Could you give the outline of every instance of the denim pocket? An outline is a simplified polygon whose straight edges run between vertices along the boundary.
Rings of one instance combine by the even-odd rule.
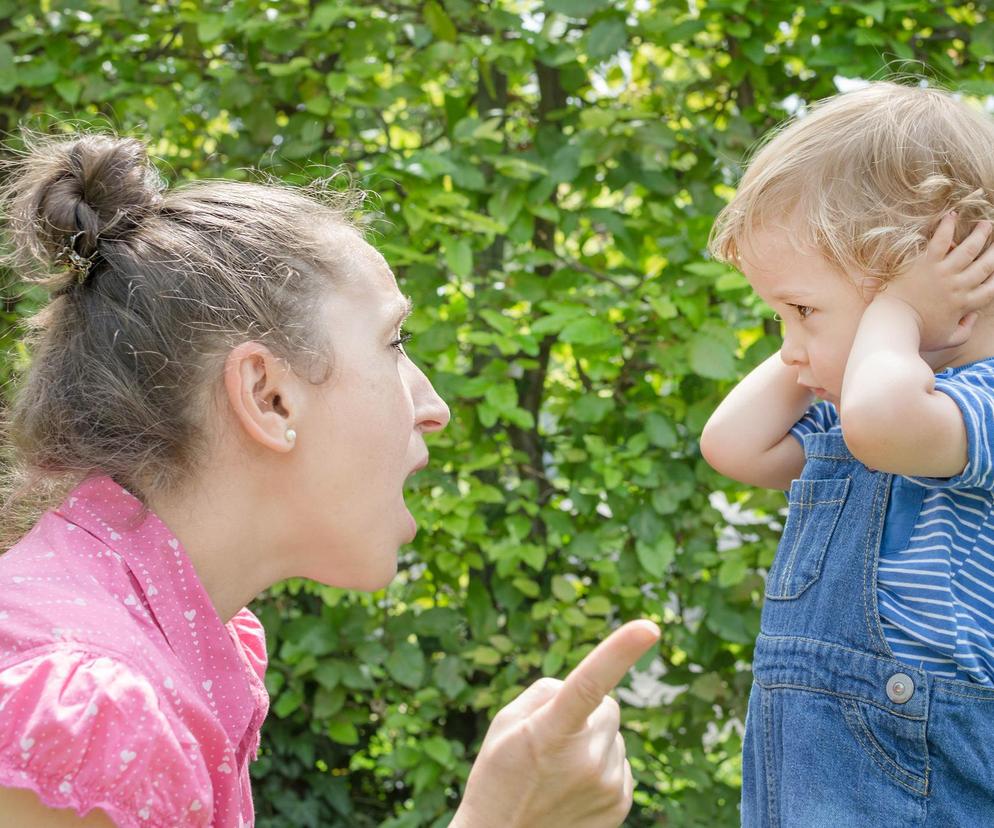
[[[925,734],[927,722],[923,719],[904,718],[878,708],[849,699],[845,699],[841,701],[843,715],[851,733],[866,755],[886,776],[913,793],[924,796],[928,793],[928,752]]]
[[[844,505],[850,483],[849,478],[812,480],[801,479],[791,482],[788,500],[788,516],[773,564],[768,574],[765,594],[768,599],[785,600],[797,598],[820,577],[824,555]]]

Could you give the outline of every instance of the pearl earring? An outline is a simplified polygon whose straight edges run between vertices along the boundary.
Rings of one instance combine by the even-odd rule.
[[[287,442],[292,443],[295,441],[297,435],[295,430],[291,428],[286,430],[285,435]]]

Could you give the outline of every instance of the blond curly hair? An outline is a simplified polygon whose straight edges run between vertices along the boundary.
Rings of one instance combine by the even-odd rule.
[[[923,252],[942,215],[955,208],[959,217],[956,240],[964,238],[978,219],[994,219],[994,119],[950,92],[936,88],[882,81],[814,103],[805,114],[792,118],[766,138],[750,163],[731,202],[716,216],[708,246],[714,258],[738,266],[743,248],[748,248],[754,235],[772,222],[789,222],[797,243],[815,251],[845,275],[891,280]]]

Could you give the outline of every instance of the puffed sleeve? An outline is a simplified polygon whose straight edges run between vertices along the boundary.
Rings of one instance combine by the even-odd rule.
[[[984,362],[947,376],[943,373],[936,375],[935,390],[944,393],[954,401],[960,410],[967,437],[967,461],[964,469],[957,475],[947,478],[909,477],[913,481],[935,488],[994,490],[994,370],[990,364]]]
[[[247,607],[232,617],[227,626],[233,641],[251,670],[253,679],[249,684],[255,703],[255,709],[249,725],[248,748],[248,755],[257,759],[261,741],[261,728],[269,709],[269,698],[264,682],[268,661],[265,632],[260,620]]]
[[[260,679],[264,679],[268,661],[266,645],[265,631],[260,621],[249,609],[245,608],[234,615],[227,624],[233,634],[233,638],[255,673]]]
[[[171,709],[162,706],[149,680],[114,658],[60,648],[48,648],[40,653],[31,653],[0,668],[0,786],[32,789],[46,806],[73,809],[82,816],[96,807],[105,810],[118,826],[209,826],[212,809],[212,784],[197,742]]]

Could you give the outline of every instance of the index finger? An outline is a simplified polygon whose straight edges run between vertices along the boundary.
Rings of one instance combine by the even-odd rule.
[[[559,691],[546,708],[548,721],[555,726],[568,731],[577,731],[583,728],[587,719],[634,665],[660,637],[660,630],[653,622],[642,619],[624,624],[592,650],[566,678]]]
[[[940,260],[946,256],[953,244],[957,218],[956,211],[950,211],[941,219],[928,244],[928,253]]]

